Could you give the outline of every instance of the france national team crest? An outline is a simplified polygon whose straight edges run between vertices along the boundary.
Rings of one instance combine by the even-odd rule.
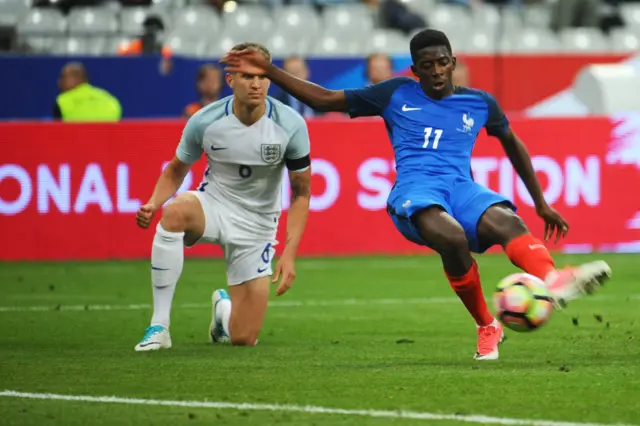
[[[277,144],[261,144],[261,156],[263,160],[267,163],[272,164],[278,162],[281,156],[281,145]]]
[[[468,113],[464,113],[466,114],[463,114],[462,119],[463,124],[462,128],[456,129],[460,132],[470,134],[475,123],[475,120],[470,116],[472,115]]]

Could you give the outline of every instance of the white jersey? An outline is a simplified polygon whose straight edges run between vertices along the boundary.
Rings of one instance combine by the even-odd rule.
[[[194,164],[205,153],[207,157],[208,166],[199,190],[207,193],[221,202],[229,202],[247,210],[259,213],[279,213],[281,209],[281,194],[284,162],[306,157],[311,152],[307,126],[303,118],[291,108],[272,98],[267,96],[265,114],[257,122],[250,126],[243,124],[233,113],[233,96],[229,96],[205,107],[192,116],[187,123],[176,152],[178,159],[187,164]],[[305,166],[297,171],[304,171],[309,166]]]

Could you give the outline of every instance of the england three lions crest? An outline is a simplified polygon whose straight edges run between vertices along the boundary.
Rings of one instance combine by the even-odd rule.
[[[261,144],[261,156],[263,160],[267,163],[272,164],[276,163],[280,160],[281,156],[281,144]]]

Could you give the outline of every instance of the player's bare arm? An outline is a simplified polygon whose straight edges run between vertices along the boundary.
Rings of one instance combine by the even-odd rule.
[[[295,277],[295,259],[298,247],[304,231],[308,217],[311,193],[310,189],[311,173],[311,169],[309,168],[303,172],[289,171],[289,176],[291,191],[291,200],[287,222],[287,233],[285,247],[283,254],[278,262],[274,276],[273,282],[276,283],[281,276],[282,280],[275,295],[279,296],[286,292],[291,286]]]
[[[565,219],[556,211],[547,204],[541,187],[532,164],[530,156],[524,144],[513,131],[510,127],[504,134],[498,137],[504,150],[517,173],[524,183],[534,202],[537,214],[545,221],[545,240],[549,240],[555,234],[555,242],[568,234],[569,226]]]
[[[155,213],[170,197],[174,195],[181,185],[191,166],[182,162],[175,156],[164,170],[160,176],[151,197],[145,205],[141,206],[137,213],[136,217],[137,225],[146,230],[149,226]]]
[[[252,48],[240,51],[232,51],[226,54],[220,61],[226,65],[225,71],[255,74],[264,74],[273,82],[305,104],[318,111],[329,112],[347,112],[347,103],[344,91],[338,91],[330,90],[308,81],[297,78],[278,67],[274,65],[261,54]]]

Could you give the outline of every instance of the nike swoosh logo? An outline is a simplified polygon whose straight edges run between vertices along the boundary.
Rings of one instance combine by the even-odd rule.
[[[165,271],[169,270],[168,268],[164,269],[166,268],[160,268],[152,266],[151,268],[152,270]]]
[[[412,111],[421,110],[421,108],[407,107],[406,103],[404,106],[403,104],[402,111],[405,112]]]
[[[262,273],[266,271],[269,268],[267,267],[262,268],[264,269],[258,268],[257,271],[258,273]]]
[[[540,244],[532,244],[534,245],[529,245],[529,247],[531,250],[540,249],[545,249],[546,247],[544,245]]]
[[[227,148],[224,147],[216,147],[213,145],[209,148],[213,151],[223,150]]]

